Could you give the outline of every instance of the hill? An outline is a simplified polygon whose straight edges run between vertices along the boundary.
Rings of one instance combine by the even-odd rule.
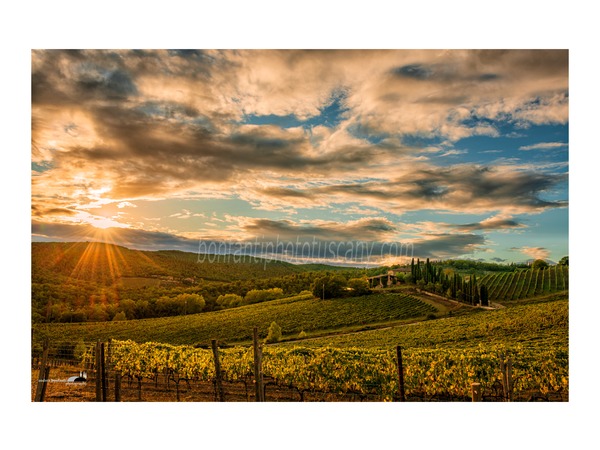
[[[341,268],[323,265],[296,265],[284,262],[250,257],[243,258],[235,255],[202,255],[178,251],[147,251],[133,250],[113,244],[91,242],[57,243],[33,242],[32,247],[32,280],[36,282],[53,281],[62,277],[110,285],[124,277],[171,277],[176,280],[193,279],[201,278],[208,281],[230,281],[277,277],[317,270],[341,270]]]
[[[233,255],[200,255],[178,251],[141,251],[104,243],[32,243],[32,322],[78,322],[111,320],[119,313],[135,309],[135,313],[127,312],[127,319],[166,316],[154,307],[156,302],[164,297],[172,299],[183,294],[191,294],[204,297],[206,311],[217,309],[216,301],[220,295],[228,294],[244,295],[254,289],[280,288],[287,296],[309,289],[315,274],[325,272],[354,273],[358,270],[322,265],[294,265],[289,263],[249,257],[244,259]]]
[[[184,316],[100,323],[74,324],[44,324],[35,327],[35,333],[38,337],[47,336],[53,341],[67,340],[71,342],[114,339],[130,339],[139,342],[154,341],[173,344],[208,344],[211,338],[231,343],[251,340],[253,327],[258,327],[260,335],[265,337],[270,324],[274,321],[281,326],[284,336],[297,336],[301,331],[310,332],[329,330],[337,330],[347,327],[362,327],[373,324],[422,318],[445,310],[442,306],[435,306],[433,302],[402,293],[388,293],[358,297],[327,300],[319,300],[310,295],[302,295],[236,308]]]
[[[547,349],[557,346],[568,348],[569,310],[568,294],[560,293],[519,302],[511,303],[508,307],[491,311],[476,309],[469,314],[448,316],[437,320],[415,323],[408,326],[397,326],[389,329],[373,330],[336,336],[329,336],[301,341],[303,346],[312,347],[330,347],[339,348],[354,347],[378,349],[390,349],[400,344],[404,349],[429,349],[433,348],[466,349],[485,348],[496,345],[503,345],[507,347],[520,347]]]

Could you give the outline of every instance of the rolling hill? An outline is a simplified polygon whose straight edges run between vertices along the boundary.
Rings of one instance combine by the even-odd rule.
[[[60,243],[51,243],[33,242],[32,247],[32,280],[37,283],[62,277],[95,282],[108,285],[123,277],[172,277],[177,279],[200,278],[210,281],[229,281],[276,277],[318,270],[341,270],[341,268],[323,265],[296,265],[284,262],[248,257],[244,259],[231,255],[213,256],[200,259],[198,254],[178,251],[146,251],[134,250],[113,244],[90,242]]]

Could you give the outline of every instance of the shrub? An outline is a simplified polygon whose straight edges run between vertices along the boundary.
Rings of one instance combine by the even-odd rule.
[[[275,322],[272,322],[268,330],[268,334],[266,340],[267,343],[272,343],[279,342],[282,336],[282,330],[280,326]]]
[[[273,289],[258,290],[254,289],[247,292],[244,298],[244,304],[252,304],[277,299],[283,297],[283,290],[280,288],[271,288]]]
[[[122,321],[127,320],[126,315],[123,311],[121,311],[114,316],[112,320],[115,321]]]
[[[76,345],[73,352],[75,358],[79,360],[81,359],[87,350],[86,346],[83,340],[79,340]]]
[[[242,297],[236,294],[224,294],[226,295],[221,295],[216,299],[216,304],[224,308],[237,306],[241,305],[243,301]]]

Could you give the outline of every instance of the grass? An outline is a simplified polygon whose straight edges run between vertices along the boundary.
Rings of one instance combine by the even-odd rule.
[[[302,331],[307,333],[358,329],[375,324],[383,324],[420,318],[438,314],[443,308],[436,308],[434,302],[421,300],[413,296],[400,293],[382,293],[361,297],[325,300],[320,300],[308,295],[298,296],[230,309],[193,315],[151,319],[99,323],[39,325],[35,327],[35,335],[39,338],[47,335],[51,341],[86,341],[116,339],[130,339],[140,342],[150,341],[177,344],[207,344],[212,339],[217,339],[222,343],[245,342],[251,339],[253,327],[258,327],[260,336],[265,337],[271,322],[277,322],[282,328],[284,337],[295,337]]]
[[[389,349],[399,345],[405,348],[471,348],[499,344],[510,346],[520,345],[547,348],[557,344],[568,345],[568,298],[566,294],[555,294],[526,301],[515,303],[506,308],[492,311],[474,310],[469,314],[430,321],[420,322],[386,329],[367,331],[359,333],[302,340],[301,345],[312,347],[332,347],[339,348],[354,347],[380,349]]]

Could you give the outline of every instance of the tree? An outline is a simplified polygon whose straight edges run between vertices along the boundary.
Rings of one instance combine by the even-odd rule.
[[[563,256],[558,263],[560,265],[564,265],[568,266],[569,264],[569,257],[567,256]]]
[[[279,341],[282,336],[282,330],[280,326],[275,322],[272,322],[268,330],[268,334],[265,342],[270,343],[280,342]]]
[[[311,286],[311,290],[314,296],[318,298],[325,299],[336,298],[341,297],[344,293],[344,289],[347,284],[346,279],[340,275],[325,275],[315,279]]]
[[[198,294],[180,294],[173,299],[175,305],[175,309],[179,315],[194,314],[201,312],[204,308],[206,303],[203,296]]]
[[[532,269],[542,269],[542,270],[548,267],[549,266],[547,262],[541,259],[536,259],[532,264]]]
[[[128,299],[125,299],[121,301],[119,305],[121,310],[125,315],[127,319],[135,319],[136,317],[136,304],[137,303],[132,300]]]
[[[280,288],[271,288],[262,290],[254,289],[247,292],[244,298],[244,304],[252,304],[277,299],[283,297],[283,290]]]
[[[359,296],[366,295],[370,293],[369,284],[367,278],[363,277],[364,278],[353,278],[348,281],[348,287],[352,289],[352,295]]]
[[[243,299],[240,295],[234,294],[225,294],[219,296],[216,301],[216,304],[223,308],[234,307],[241,305],[243,303]]]
[[[122,321],[127,320],[127,318],[124,312],[122,311],[118,313],[113,317],[112,321]]]
[[[480,298],[481,306],[488,306],[489,304],[489,299],[487,287],[484,285],[483,284],[480,288]]]
[[[142,318],[146,318],[150,316],[150,303],[146,300],[139,300],[135,302],[135,311],[136,317],[140,319]]]

